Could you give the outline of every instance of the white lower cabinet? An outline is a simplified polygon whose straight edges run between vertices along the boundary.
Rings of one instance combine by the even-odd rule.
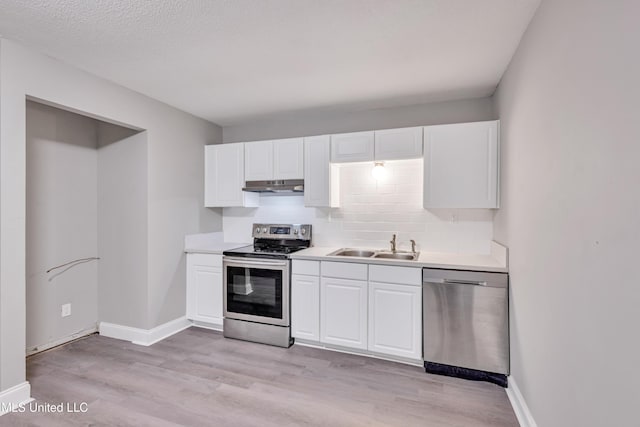
[[[186,311],[188,319],[200,322],[213,327],[221,327],[223,318],[223,288],[222,255],[212,254],[194,254],[187,254],[186,270],[187,276],[187,306]]]
[[[380,355],[387,355],[408,360],[421,361],[422,354],[422,268],[328,261],[310,261],[294,260],[292,266],[292,335],[296,338],[328,345],[361,350]]]
[[[292,337],[312,341],[320,341],[320,279],[318,276],[293,274],[291,286],[291,319]]]
[[[421,300],[422,290],[421,286],[416,286],[374,282],[369,282],[369,297],[368,350],[373,352],[387,354],[412,359],[421,359],[422,353],[422,304]]]
[[[367,349],[367,281],[325,277],[321,277],[320,328],[321,341],[324,343],[365,350]]]

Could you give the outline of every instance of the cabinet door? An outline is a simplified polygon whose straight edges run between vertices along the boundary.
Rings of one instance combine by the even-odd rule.
[[[422,359],[422,333],[421,286],[414,286],[382,283],[376,282],[369,282],[369,321],[368,350],[370,351],[418,360]]]
[[[273,180],[273,145],[272,141],[258,141],[256,142],[249,142],[245,143],[245,181],[254,181]]]
[[[425,127],[424,174],[424,208],[498,208],[498,198],[499,155],[498,146],[498,121],[483,122]]]
[[[292,275],[291,296],[291,316],[292,337],[315,341],[319,341],[320,337],[320,315],[319,311],[320,303],[320,280],[318,276],[296,275]]]
[[[330,136],[326,135],[304,138],[304,181],[305,179],[304,202],[305,206],[310,207],[339,207],[338,180],[338,172],[337,165],[332,167],[330,161]]]
[[[412,128],[404,128],[375,131],[375,159],[380,161],[389,160],[419,158],[423,156],[423,127],[414,127]]]
[[[367,131],[365,132],[358,132],[352,133],[331,135],[331,161],[335,163],[373,161],[374,159],[374,131]]]
[[[362,281],[321,277],[321,303],[320,307],[321,313],[321,341],[324,343],[360,349],[367,349],[367,281]]]
[[[228,207],[257,206],[259,201],[257,193],[247,193],[242,191],[244,184],[244,144],[240,143],[233,144],[205,145],[205,207]]]
[[[187,318],[216,326],[221,326],[223,318],[223,296],[222,259],[222,255],[200,254],[187,254]]]
[[[304,179],[303,142],[303,138],[291,138],[289,139],[277,140],[273,141],[273,179],[281,180],[290,179]]]

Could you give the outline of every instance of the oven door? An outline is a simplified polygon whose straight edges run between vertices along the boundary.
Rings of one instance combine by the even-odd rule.
[[[289,326],[289,261],[247,258],[239,258],[223,257],[224,303],[224,316],[233,319],[244,320],[283,326]]]

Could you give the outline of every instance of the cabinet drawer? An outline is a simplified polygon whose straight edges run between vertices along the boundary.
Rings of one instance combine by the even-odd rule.
[[[367,276],[368,264],[335,262],[322,262],[321,267],[321,273],[323,277],[328,277],[341,278],[355,280],[367,280]]]
[[[417,286],[421,286],[422,282],[422,268],[418,267],[388,266],[384,265],[369,265],[369,280],[377,282],[386,283],[403,284]]]
[[[192,253],[188,254],[189,263],[194,265],[198,265],[222,268],[222,255],[216,254]]]
[[[320,262],[318,261],[296,260],[292,260],[292,274],[308,275],[319,276],[320,274]]]

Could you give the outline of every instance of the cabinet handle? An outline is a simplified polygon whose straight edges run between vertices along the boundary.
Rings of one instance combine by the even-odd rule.
[[[232,263],[235,265],[246,266],[244,265],[253,266],[286,266],[288,262],[276,261],[248,261],[247,258],[228,258],[224,257],[223,260],[223,264]]]

